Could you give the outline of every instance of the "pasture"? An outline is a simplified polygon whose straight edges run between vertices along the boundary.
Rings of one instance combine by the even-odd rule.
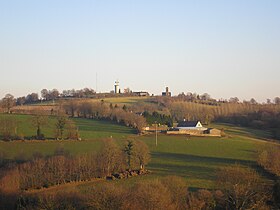
[[[108,103],[117,104],[121,106],[122,105],[132,105],[136,103],[147,103],[147,102],[150,97],[143,97],[136,96],[132,97],[120,97],[106,98],[102,99],[104,100],[104,102]]]
[[[162,134],[158,134],[158,146],[155,145],[155,134],[140,136],[136,135],[134,130],[123,126],[104,121],[74,118],[83,141],[77,141],[63,140],[59,141],[55,140],[35,141],[18,141],[6,142],[0,141],[0,153],[5,154],[5,158],[16,159],[22,156],[31,157],[33,153],[39,152],[44,155],[52,155],[56,149],[61,148],[73,154],[78,154],[98,151],[102,143],[101,139],[113,137],[119,144],[123,144],[127,139],[138,139],[144,141],[150,148],[152,159],[147,168],[152,171],[151,175],[128,180],[125,182],[128,184],[133,184],[134,180],[155,178],[170,175],[174,175],[184,177],[190,188],[214,188],[217,171],[222,167],[237,163],[247,167],[257,169],[256,158],[257,160],[257,152],[268,144],[260,139],[269,138],[269,134],[264,132],[224,124],[214,125],[210,127],[223,127],[229,136],[221,138],[215,137],[198,137],[176,136],[169,136]],[[25,132],[24,135],[34,135],[35,129],[29,124],[31,116],[25,115],[11,115],[11,117],[15,117],[19,120],[18,132]],[[47,136],[52,137],[52,130],[55,123],[55,118],[50,117],[49,126],[42,130]],[[87,186],[92,184],[82,184],[79,188]]]
[[[82,140],[81,141],[71,140],[54,140],[54,133],[56,120],[55,117],[49,117],[48,124],[42,127],[42,132],[48,140],[40,140],[36,141],[26,140],[22,141],[20,140],[8,142],[0,141],[0,153],[4,154],[5,158],[12,159],[16,158],[17,159],[24,157],[25,158],[29,158],[35,153],[40,153],[44,155],[52,155],[55,151],[62,148],[72,154],[77,154],[89,152],[94,152],[98,150],[102,144],[101,139],[111,138],[118,139],[125,139],[129,136],[135,136],[136,130],[120,125],[109,122],[90,119],[75,118],[73,119],[77,126],[79,131],[80,136]],[[36,134],[36,128],[32,124],[32,115],[5,115],[1,114],[0,117],[7,117],[15,119],[17,122],[17,134],[25,136],[30,138]]]

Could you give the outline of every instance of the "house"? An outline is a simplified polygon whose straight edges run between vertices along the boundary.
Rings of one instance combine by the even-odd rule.
[[[179,122],[177,126],[174,128],[167,131],[166,133],[170,135],[180,135],[199,136],[206,136],[221,137],[221,130],[214,128],[209,128],[203,127],[202,123],[199,121],[188,121],[184,120],[184,121]]]
[[[179,122],[176,128],[179,130],[198,130],[203,131],[208,129],[204,127],[203,127],[200,121],[188,121],[184,120],[184,121]]]

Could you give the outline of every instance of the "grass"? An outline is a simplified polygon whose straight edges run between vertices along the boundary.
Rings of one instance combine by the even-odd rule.
[[[155,140],[154,136],[149,136],[141,137],[141,139],[149,145],[152,155],[152,160],[148,167],[157,176],[175,175],[183,177],[187,180],[189,186],[197,188],[213,188],[216,177],[217,170],[221,167],[237,163],[249,167],[256,168],[256,154],[259,148],[263,146],[263,143],[259,143],[251,140],[242,140],[238,138],[232,138],[228,139],[209,137],[194,137],[188,138],[184,136],[173,136],[159,135],[157,148],[155,145]]]
[[[141,97],[135,96],[133,97],[118,97],[108,98],[102,99],[105,101],[103,102],[109,103],[121,105],[132,105],[136,103],[147,102],[147,99],[149,99],[149,97]]]
[[[83,141],[54,141],[56,140],[37,142],[31,141],[19,142],[0,142],[0,152],[5,152],[8,158],[13,158],[24,154],[28,156],[35,152],[39,152],[45,155],[52,154],[58,147],[62,147],[66,150],[73,154],[77,154],[99,150],[102,143],[100,139],[111,137],[111,136],[121,144],[128,138],[140,139],[148,145],[151,151],[152,159],[148,166],[152,173],[151,175],[131,179],[118,182],[121,184],[125,183],[129,185],[135,183],[135,180],[150,179],[170,175],[175,175],[184,177],[190,188],[214,188],[217,171],[222,167],[237,163],[250,168],[257,169],[256,158],[257,160],[257,151],[269,143],[260,140],[260,139],[269,138],[269,134],[263,131],[244,128],[227,124],[215,124],[208,127],[224,128],[229,137],[220,138],[216,137],[198,137],[176,136],[169,136],[161,134],[158,137],[158,145],[155,146],[155,135],[137,136],[134,130],[123,126],[104,121],[75,118],[74,120],[78,126]],[[27,134],[32,135],[35,131],[29,126],[30,116],[24,115],[12,115],[21,122],[18,130],[23,131]],[[51,136],[51,128],[42,131]],[[76,187],[81,188],[85,187],[90,187],[91,184],[84,184]],[[54,122],[52,118],[50,124]]]
[[[89,119],[75,118],[73,119],[78,127],[80,135],[82,141],[61,140],[61,141],[54,140],[54,133],[56,120],[54,117],[50,117],[47,125],[42,127],[42,133],[48,138],[53,140],[39,141],[31,141],[27,140],[23,141],[14,141],[8,142],[0,141],[0,153],[5,154],[5,157],[9,159],[20,158],[29,158],[35,153],[40,153],[44,155],[52,155],[57,148],[62,148],[72,154],[77,154],[89,152],[93,152],[98,151],[102,143],[101,139],[108,138],[125,139],[129,136],[135,136],[136,130],[120,125],[112,123],[108,121],[101,121]],[[31,122],[32,116],[28,115],[1,115],[0,116],[3,116],[15,119],[18,123],[17,133],[24,136],[29,137],[36,135],[36,130]]]
[[[110,137],[115,138],[125,138],[130,135],[134,135],[136,134],[136,130],[117,124],[113,123],[109,121],[103,121],[90,119],[74,118],[75,123],[78,127],[80,135],[81,135],[82,139],[87,139],[106,138]]]

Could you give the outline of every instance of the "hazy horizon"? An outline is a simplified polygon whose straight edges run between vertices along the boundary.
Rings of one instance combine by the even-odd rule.
[[[0,38],[0,99],[8,92],[18,97],[34,92],[39,94],[43,88],[50,89],[56,88],[61,91],[67,89],[80,89],[86,87],[96,89],[96,72],[98,76],[97,92],[108,92],[113,89],[115,79],[119,80],[121,89],[128,87],[135,91],[147,91],[158,96],[168,86],[173,95],[183,92],[209,93],[215,99],[237,97],[241,100],[254,98],[259,102],[265,102],[267,98],[272,99],[280,95],[280,89],[278,79],[280,75],[280,1],[275,0],[269,1],[251,0],[245,1],[145,1],[72,1],[38,1],[32,0],[22,1],[16,0],[0,2],[0,25],[1,29]]]

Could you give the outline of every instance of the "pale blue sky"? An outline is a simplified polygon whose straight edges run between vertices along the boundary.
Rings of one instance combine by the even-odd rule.
[[[98,91],[109,91],[113,89],[114,81],[118,79],[122,88],[129,87],[134,91],[145,90],[155,94],[160,94],[167,85],[174,94],[182,92],[196,92],[201,94],[205,92],[216,98],[228,98],[234,96],[244,99],[249,99],[253,97],[259,101],[280,96],[280,0],[273,0],[210,0],[141,0],[136,1],[82,0],[46,0],[0,0],[0,95],[1,99],[7,92],[17,96],[25,95],[32,92],[39,92],[44,88],[51,89],[56,88],[60,90],[67,89],[89,87],[95,89],[95,76],[98,72]]]

